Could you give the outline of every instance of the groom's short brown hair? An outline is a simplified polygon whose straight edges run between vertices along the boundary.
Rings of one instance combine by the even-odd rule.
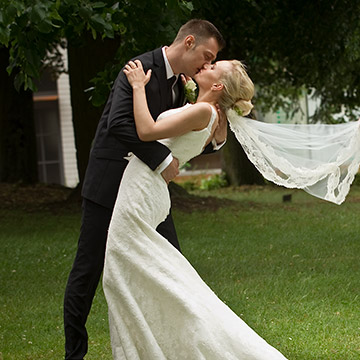
[[[174,40],[174,43],[181,41],[189,35],[193,35],[195,38],[195,43],[199,44],[206,40],[210,38],[214,38],[217,42],[220,50],[225,47],[225,41],[223,37],[217,28],[210,22],[206,20],[198,19],[193,19],[188,21],[188,22],[181,26]]]

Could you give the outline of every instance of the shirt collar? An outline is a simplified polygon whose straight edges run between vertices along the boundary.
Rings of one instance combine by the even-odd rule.
[[[165,47],[162,47],[162,52],[165,64],[166,71],[166,75],[167,79],[169,79],[173,76],[175,75],[176,77],[177,79],[179,75],[177,74],[176,76],[174,73],[172,69],[168,59],[166,55],[166,51],[167,46],[163,46]]]

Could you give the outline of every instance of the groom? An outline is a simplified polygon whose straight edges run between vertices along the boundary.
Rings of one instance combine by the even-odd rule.
[[[64,301],[65,352],[65,359],[83,359],[88,349],[88,337],[85,325],[99,280],[103,269],[107,232],[122,175],[128,162],[126,158],[129,152],[133,153],[153,170],[159,172],[168,184],[178,173],[178,160],[173,158],[169,149],[157,141],[149,142],[141,142],[137,135],[133,115],[133,105],[132,90],[122,70],[117,77],[98,125],[89,160],[82,191],[83,200],[81,229],[76,257],[68,279]],[[183,105],[183,86],[179,74],[183,73],[192,77],[205,65],[215,60],[218,51],[224,47],[224,40],[215,26],[208,21],[192,19],[181,27],[173,43],[168,47],[163,47],[136,57],[142,62],[145,71],[152,69],[151,81],[146,85],[146,91],[149,109],[154,120],[165,110]],[[180,249],[171,215],[159,226],[157,231],[170,241],[176,248]],[[207,148],[206,152],[211,152],[213,148]]]

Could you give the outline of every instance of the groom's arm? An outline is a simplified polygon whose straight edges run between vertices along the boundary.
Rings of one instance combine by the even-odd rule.
[[[132,152],[153,170],[156,170],[161,163],[171,154],[170,150],[164,145],[156,141],[150,142],[142,142],[137,135],[133,114],[133,96],[132,89],[126,78],[125,74],[121,71],[114,85],[113,94],[112,105],[109,111],[107,126],[110,132],[114,135]]]

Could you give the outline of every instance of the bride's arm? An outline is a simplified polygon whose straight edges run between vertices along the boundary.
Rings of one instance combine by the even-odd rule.
[[[206,103],[199,103],[173,115],[167,117],[163,121],[155,122],[150,113],[147,104],[145,86],[151,78],[151,69],[145,75],[141,63],[138,59],[134,62],[129,62],[125,67],[124,71],[133,89],[133,98],[134,116],[137,132],[141,141],[152,141],[181,135],[194,130],[200,130],[207,126],[212,113],[211,106]]]

